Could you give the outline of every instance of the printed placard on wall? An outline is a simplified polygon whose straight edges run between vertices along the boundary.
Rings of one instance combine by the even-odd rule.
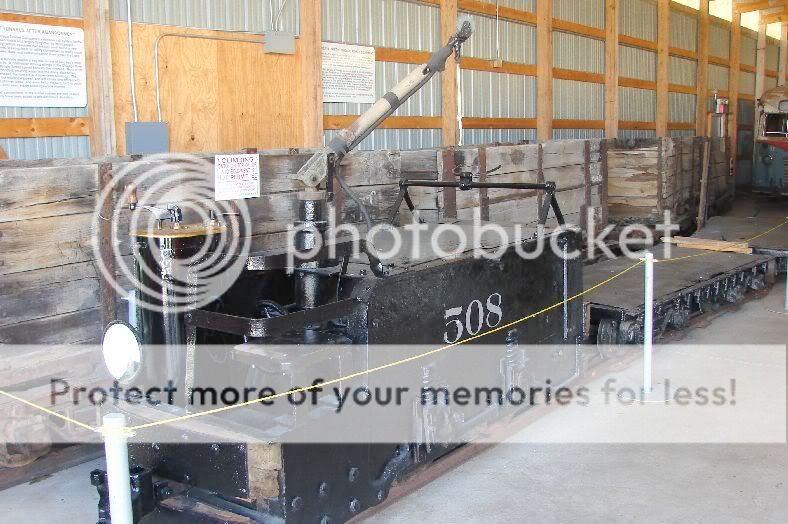
[[[85,107],[87,103],[87,89],[84,38],[84,30],[77,28],[10,22],[0,22],[0,106],[33,107]]]
[[[375,49],[373,47],[323,42],[322,47],[322,69],[324,92],[324,102],[359,103],[372,103],[376,102],[375,89]]]
[[[233,200],[259,197],[261,192],[259,154],[238,154],[236,155],[215,155],[215,200]]]

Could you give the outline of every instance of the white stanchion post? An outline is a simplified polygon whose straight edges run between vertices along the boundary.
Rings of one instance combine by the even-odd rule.
[[[113,524],[133,524],[133,514],[131,502],[130,477],[125,414],[117,413],[112,413],[103,416],[104,441],[107,469],[107,480],[109,495],[109,503],[111,520]]]
[[[652,252],[646,252],[645,257],[644,321],[643,369],[643,386],[642,390],[644,395],[649,395],[652,391],[652,354],[653,332],[653,270],[654,258]]]
[[[786,275],[785,296],[784,309],[788,314],[788,259],[786,259]]]

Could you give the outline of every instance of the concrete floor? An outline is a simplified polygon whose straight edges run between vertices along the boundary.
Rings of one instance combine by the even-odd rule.
[[[572,410],[556,410],[538,420],[506,443],[497,445],[372,517],[370,521],[385,523],[438,522],[705,522],[788,522],[788,447],[783,444],[532,444],[533,436],[549,429],[578,425]],[[95,523],[97,497],[87,477],[90,470],[101,465],[101,461],[95,461],[32,483],[0,492],[0,521],[33,524],[58,522]],[[680,344],[786,344],[788,340],[788,316],[781,314],[785,287],[779,283],[767,297],[744,304],[739,311],[722,315],[705,328],[690,331]],[[655,356],[655,368],[662,377],[686,373],[687,355],[674,346],[666,345]],[[757,373],[758,355],[741,346],[717,360],[735,359],[737,367]],[[586,420],[581,430],[591,437],[610,428],[608,419]],[[745,202],[733,211],[740,216],[749,216],[756,207]],[[785,403],[781,412],[757,414],[785,421]],[[765,206],[779,215],[785,207]],[[637,377],[639,362],[628,370]]]

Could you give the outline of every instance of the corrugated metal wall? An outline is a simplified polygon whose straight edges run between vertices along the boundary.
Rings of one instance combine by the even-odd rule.
[[[440,46],[438,7],[403,0],[322,0],[324,40],[428,51]],[[132,0],[133,19],[140,22],[237,31],[261,32],[270,28],[272,14],[282,0]],[[536,78],[488,72],[463,71],[463,114],[474,117],[533,118],[536,114]],[[536,63],[536,30],[526,25],[473,14],[476,32],[464,50],[467,56],[494,60],[499,30],[502,60],[526,64]],[[604,90],[603,85],[556,79],[554,83],[554,117],[561,119],[602,119],[604,115]],[[604,42],[586,37],[556,32],[553,38],[553,62],[555,67],[597,73],[604,73]],[[46,139],[6,139],[1,142],[14,158],[39,158],[49,156],[87,156],[89,147],[87,137]],[[651,41],[657,38],[656,4],[651,0],[621,0],[619,19],[620,33]],[[399,147],[431,147],[440,144],[440,130],[385,130],[374,133],[362,146],[378,148]],[[604,29],[604,0],[554,0],[554,17]],[[0,10],[71,17],[81,17],[82,0],[0,0]],[[620,92],[621,120],[653,121],[655,117],[655,95],[654,91],[621,87]],[[656,81],[656,53],[621,45],[620,50],[620,75],[650,81]],[[398,111],[398,115],[438,116],[441,108],[439,80],[435,81]],[[683,12],[671,11],[671,46],[696,51],[697,20]],[[535,130],[464,130],[463,137],[466,143],[534,140]],[[377,63],[376,93],[380,95],[411,70],[411,64]],[[85,109],[48,108],[39,110],[0,107],[0,117],[85,116]],[[670,121],[693,122],[695,95],[670,93]],[[696,62],[671,56],[670,83],[691,86],[696,82]],[[710,54],[723,58],[729,57],[730,31],[712,22],[710,29]],[[289,0],[282,14],[283,29],[298,33],[298,0]],[[711,64],[708,87],[728,90],[728,68]],[[754,65],[756,40],[746,30],[742,36],[742,64]],[[325,104],[326,114],[357,114],[366,108],[356,104]],[[601,135],[601,130],[569,130],[554,130],[555,138],[582,138]],[[500,0],[500,6],[534,12],[535,0]],[[112,19],[125,20],[125,0],[110,0]],[[779,47],[770,42],[767,48],[767,69],[777,69]],[[754,75],[742,72],[740,90],[745,94],[754,93]],[[653,131],[621,130],[621,137],[653,136]],[[776,79],[766,78],[767,89],[776,84]]]
[[[0,139],[0,144],[11,159],[39,159],[57,157],[90,157],[89,137],[44,137],[42,138],[12,138]],[[6,11],[63,17],[82,17],[82,0],[0,0],[0,10]],[[0,107],[0,118],[28,118],[83,117],[87,115],[87,108],[34,108]]]
[[[649,0],[621,0],[619,11],[619,33],[646,40],[657,41],[657,15],[656,4]],[[627,87],[619,87],[619,118],[626,121],[653,122],[656,116],[656,92],[651,90]],[[619,76],[653,82],[656,81],[657,56],[655,52],[619,44]],[[643,130],[619,129],[619,138],[626,139],[655,137],[655,130]]]
[[[755,74],[749,72],[741,71],[739,75],[739,89],[741,94],[754,95],[755,91]]]
[[[536,64],[536,30],[534,26],[499,20],[501,48],[501,58],[505,61],[526,64]],[[496,58],[496,20],[488,17],[472,15],[474,27],[474,34],[463,47],[463,56],[486,59],[490,60]],[[436,39],[430,51],[437,49],[439,43]]]
[[[600,84],[559,79],[554,79],[553,84],[553,118],[558,119],[569,119],[592,120],[604,119],[604,85]],[[605,47],[603,41],[556,31],[553,35],[553,67],[603,74],[605,70]],[[555,0],[553,17],[599,28],[605,28],[605,8],[603,0],[589,0],[581,3],[571,0]],[[591,138],[600,136],[601,130],[573,129],[557,129],[552,132],[555,139],[570,139]]]
[[[298,22],[299,4],[300,0],[290,0],[286,3],[281,0],[132,0],[132,20],[136,22],[220,30],[252,32],[258,33],[272,29],[272,20],[276,19],[280,5],[283,5],[279,29],[297,34],[299,30]],[[110,0],[110,16],[116,20],[126,20],[126,0]]]
[[[729,81],[729,67],[721,66],[714,64],[710,64],[708,72],[709,89],[714,90],[727,90]]]
[[[697,42],[698,22],[697,18],[691,16],[683,12],[672,10],[670,18],[670,46],[693,51],[697,51]]]
[[[440,24],[439,9],[433,6],[420,5],[402,0],[323,0],[323,40],[328,41],[393,48],[430,51],[437,49],[440,44]],[[406,130],[377,130],[360,145],[360,149],[424,148],[441,146],[441,130]],[[437,116],[441,114],[440,80],[437,75],[429,85],[411,98],[394,114],[405,116]],[[381,96],[413,69],[413,64],[383,63],[379,61],[376,65],[376,95]],[[370,106],[366,104],[325,103],[324,110],[327,115],[358,114]],[[325,137],[328,141],[335,135],[335,131],[325,131]],[[501,22],[502,35],[511,29]],[[516,50],[506,52],[514,56],[520,51]],[[488,46],[484,51],[491,52]],[[514,39],[518,35],[509,35]]]
[[[31,14],[65,17],[82,17],[82,0],[0,0],[0,10]]]
[[[779,58],[780,48],[779,44],[773,43],[771,41],[767,41],[767,50],[766,69],[777,70],[779,66]]]
[[[752,66],[756,65],[757,42],[757,38],[751,36],[742,30],[741,41],[741,55],[740,59],[741,63]]]
[[[627,46],[623,45],[619,45],[619,72],[620,76],[655,82],[656,80],[656,72],[657,56],[655,52]]]
[[[553,0],[553,17],[558,19],[565,20],[602,29],[605,28],[605,0],[585,0],[581,1],[573,0]]]
[[[713,22],[709,26],[709,52],[711,56],[728,59],[730,54],[730,30]]]
[[[657,41],[657,14],[656,5],[653,1],[645,0],[620,0],[619,13],[619,32],[622,34],[646,40]],[[576,2],[579,4],[585,3],[583,2]]]

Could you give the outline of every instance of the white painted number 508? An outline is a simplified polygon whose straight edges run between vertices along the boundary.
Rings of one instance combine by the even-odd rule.
[[[449,344],[457,343],[466,333],[471,336],[479,334],[484,326],[493,328],[500,324],[502,319],[501,296],[498,292],[488,296],[485,305],[479,300],[474,300],[466,307],[456,307],[445,310],[446,330],[444,334],[444,341]]]

